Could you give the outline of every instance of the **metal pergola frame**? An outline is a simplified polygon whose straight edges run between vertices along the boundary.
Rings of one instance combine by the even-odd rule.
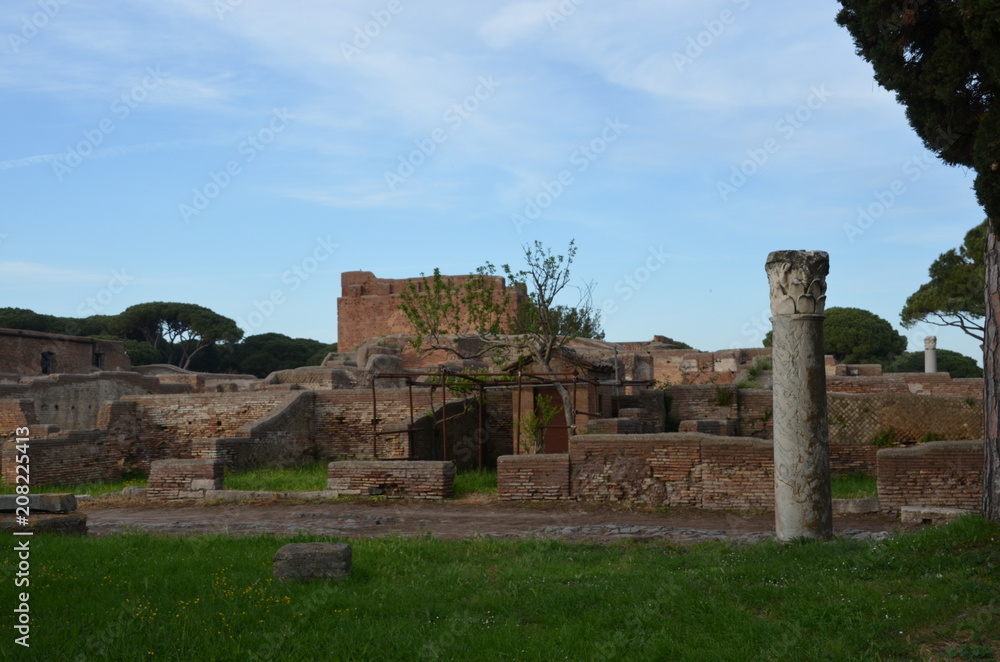
[[[442,388],[442,458],[447,461],[447,405],[448,379],[464,380],[478,386],[479,395],[477,448],[479,471],[483,469],[483,448],[481,432],[483,428],[483,405],[486,389],[518,389],[518,405],[515,415],[514,454],[519,454],[520,444],[520,415],[523,386],[553,385],[557,383],[573,385],[571,406],[574,413],[600,418],[601,412],[583,411],[577,410],[577,391],[581,382],[594,389],[600,386],[647,386],[655,382],[651,380],[600,380],[593,378],[582,377],[576,373],[527,373],[519,371],[516,375],[516,383],[512,383],[510,372],[469,374],[443,370],[433,372],[375,373],[372,380],[372,448],[373,458],[377,459],[377,440],[379,435],[396,434],[400,431],[378,431],[380,420],[377,415],[377,397],[376,380],[381,379],[405,379],[409,392],[410,422],[406,429],[408,437],[407,460],[413,455],[412,434],[415,430],[413,399],[413,387],[430,388],[430,403],[432,413],[434,408],[433,391],[438,388]],[[420,377],[439,377],[441,382],[414,381]],[[548,427],[569,428],[566,425]]]

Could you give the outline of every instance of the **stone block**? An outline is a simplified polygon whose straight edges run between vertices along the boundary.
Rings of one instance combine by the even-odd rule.
[[[52,494],[29,494],[27,506],[31,512],[66,513],[74,512],[77,508],[77,498],[72,494],[54,493]],[[17,501],[18,495],[0,495],[0,512],[7,513],[13,513],[17,507]]]
[[[15,517],[11,514],[0,515],[0,533],[5,534],[10,531],[31,531],[37,533],[49,533],[61,535],[87,535],[87,514],[75,512],[61,514],[57,513],[45,514],[29,517],[29,525],[25,527],[16,523]]]
[[[352,547],[346,543],[290,543],[280,548],[276,553],[273,560],[273,574],[276,579],[287,580],[330,580],[339,582],[347,579],[350,575],[352,567]]]
[[[902,523],[907,524],[929,524],[936,525],[948,523],[964,515],[973,513],[973,511],[956,508],[940,508],[916,506],[903,506],[900,511],[900,518]]]

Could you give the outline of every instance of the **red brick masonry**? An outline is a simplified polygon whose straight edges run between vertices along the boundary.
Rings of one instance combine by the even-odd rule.
[[[982,475],[984,464],[984,441],[937,441],[906,448],[881,449],[877,455],[878,494],[880,510],[890,513],[898,513],[903,506],[917,506],[937,508],[957,508],[979,512],[982,506]]]
[[[455,471],[453,462],[427,461],[341,461],[328,464],[328,489],[350,495],[380,495],[424,499],[442,499],[452,495]]]
[[[224,464],[222,460],[202,459],[189,459],[185,460],[161,460],[152,462],[146,496],[150,499],[183,500],[204,498],[206,490],[221,490],[224,476]]]

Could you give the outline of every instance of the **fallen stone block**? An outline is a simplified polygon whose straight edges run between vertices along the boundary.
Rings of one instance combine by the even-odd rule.
[[[44,514],[28,517],[28,526],[19,525],[14,516],[10,514],[0,515],[0,533],[4,533],[16,531],[31,531],[37,533],[49,533],[63,535],[87,535],[87,514],[75,512],[65,514]]]
[[[346,543],[289,543],[279,549],[273,558],[273,574],[276,579],[287,580],[330,580],[339,582],[347,579],[351,573],[352,563],[352,553],[350,545]]]
[[[26,495],[28,500],[27,506],[31,512],[64,513],[74,512],[77,507],[77,500],[75,495],[67,493],[54,493],[50,494],[38,494],[20,495],[22,502]],[[18,506],[17,502],[19,495],[0,495],[0,513],[14,513]]]

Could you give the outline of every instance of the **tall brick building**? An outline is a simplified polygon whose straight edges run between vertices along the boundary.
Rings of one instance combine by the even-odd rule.
[[[413,330],[405,316],[399,309],[399,294],[404,291],[412,280],[422,290],[423,282],[422,278],[396,279],[382,279],[367,271],[342,272],[342,296],[337,300],[338,318],[338,347],[341,352],[350,352],[366,340],[392,334],[411,334]],[[512,313],[523,299],[524,294],[519,288],[507,287],[502,276],[488,277],[494,282],[498,293],[505,291],[511,296]],[[469,276],[443,276],[446,281],[456,284],[464,283]]]

